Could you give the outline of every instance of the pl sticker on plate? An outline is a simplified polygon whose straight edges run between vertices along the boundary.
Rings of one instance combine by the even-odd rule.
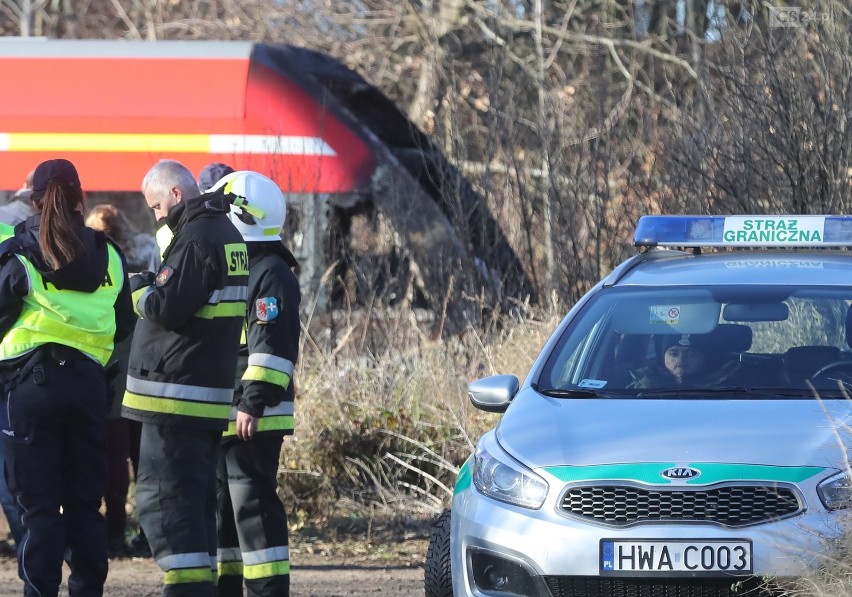
[[[602,388],[608,383],[604,380],[584,379],[578,384],[578,387],[583,388],[597,389]]]

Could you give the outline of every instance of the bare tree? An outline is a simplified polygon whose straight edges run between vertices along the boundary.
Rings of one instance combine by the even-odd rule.
[[[675,139],[663,154],[677,201],[673,208],[700,209],[706,203],[711,213],[838,213],[847,211],[852,203],[850,172],[852,165],[852,128],[850,122],[852,99],[852,32],[839,17],[804,27],[753,29],[744,34],[733,32],[723,43],[693,108],[679,123]]]
[[[662,2],[646,0],[306,0],[284,3],[273,0],[191,0],[186,2],[95,0],[77,3],[72,15],[69,0],[0,0],[0,29],[17,34],[27,5],[33,8],[33,32],[44,35],[146,39],[235,39],[290,43],[326,52],[355,70],[405,110],[417,129],[405,135],[441,148],[453,167],[441,169],[411,154],[397,156],[413,166],[439,193],[440,208],[459,230],[461,241],[477,247],[487,235],[482,215],[494,214],[542,298],[575,299],[629,252],[632,226],[641,214],[661,211],[727,213],[752,211],[806,213],[847,210],[850,204],[850,43],[850,10],[840,0],[814,0],[807,9],[821,18],[800,28],[770,28],[768,7],[751,0]]]

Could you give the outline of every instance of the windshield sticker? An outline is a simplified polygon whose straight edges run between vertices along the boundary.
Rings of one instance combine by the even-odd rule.
[[[605,387],[608,381],[602,380],[588,379],[584,379],[578,383],[578,387],[583,388],[588,388],[597,389]]]
[[[649,324],[655,324],[678,325],[680,318],[680,306],[650,306],[650,315]]]
[[[766,217],[751,217],[733,216],[725,218],[723,238],[726,243],[735,243],[741,245],[783,244],[790,245],[807,245],[823,242],[824,238],[825,218],[821,216],[802,216],[788,217],[784,216]]]

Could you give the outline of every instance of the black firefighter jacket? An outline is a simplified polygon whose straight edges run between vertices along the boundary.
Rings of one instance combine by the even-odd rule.
[[[174,232],[172,242],[166,249],[154,282],[135,303],[140,316],[133,339],[122,411],[124,417],[148,423],[217,430],[226,429],[231,407],[242,322],[245,315],[248,274],[248,255],[242,237],[227,217],[229,203],[221,192],[185,200],[171,208],[167,216],[167,223]]]
[[[294,399],[293,374],[298,355],[300,334],[299,305],[301,298],[298,280],[292,269],[298,267],[295,258],[280,242],[248,243],[250,265],[245,340],[241,347],[234,405],[229,426],[224,438],[234,436],[236,411],[241,411],[260,418],[257,433],[274,432],[286,435],[293,432]]]

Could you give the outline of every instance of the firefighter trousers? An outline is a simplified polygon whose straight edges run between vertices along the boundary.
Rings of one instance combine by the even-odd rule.
[[[164,597],[214,597],[216,593],[215,577],[216,569],[216,459],[222,432],[147,423],[143,423],[141,433],[139,467],[136,488],[136,497],[140,523],[150,545],[153,557],[164,573]]]
[[[54,358],[43,356],[23,374],[11,377],[4,371],[5,392],[0,405],[7,482],[20,508],[23,537],[18,547],[18,568],[26,596],[55,597],[61,583],[63,559],[69,564],[68,594],[72,597],[101,597],[108,568],[105,520],[99,511],[106,481],[105,423],[107,411],[106,383],[102,366],[79,353],[77,357]]]
[[[287,515],[283,504],[277,493],[277,478],[283,434],[265,431],[248,442],[231,437],[222,442],[219,458],[217,477],[219,560],[219,597],[242,597],[244,581],[248,597],[280,597],[289,595],[289,557]]]

